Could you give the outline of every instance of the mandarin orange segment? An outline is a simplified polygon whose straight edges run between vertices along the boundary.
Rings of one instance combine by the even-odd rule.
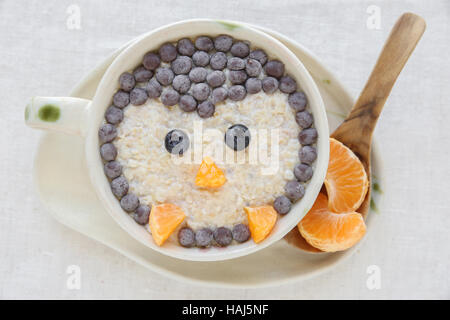
[[[185,214],[180,207],[169,203],[166,203],[158,205],[153,205],[150,213],[149,224],[151,233],[154,240],[157,245],[161,246],[168,238],[172,233],[180,224],[185,218]]]
[[[328,194],[328,206],[331,211],[336,212],[349,212],[357,210],[363,201],[368,190],[369,183],[367,175],[361,162],[355,154],[347,147],[337,140],[330,138],[330,148],[329,165],[324,183]]]
[[[269,235],[273,228],[277,220],[277,214],[273,207],[269,205],[265,206],[253,207],[244,207],[245,212],[246,212],[248,217],[249,227],[251,234],[252,238],[255,243],[259,243],[265,239]]]
[[[328,208],[328,200],[326,195],[320,193],[311,209],[299,223],[298,228],[301,234],[309,244],[323,251],[330,252],[334,252],[348,249],[357,243],[364,235],[366,231],[366,227],[362,215],[356,212],[351,212],[337,213],[331,212]]]
[[[225,175],[221,169],[217,167],[213,160],[209,157],[205,157],[202,162],[199,169],[195,180],[195,184],[200,187],[218,188],[223,185],[226,181]]]

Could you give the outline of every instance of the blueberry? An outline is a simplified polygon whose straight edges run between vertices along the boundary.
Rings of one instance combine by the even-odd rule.
[[[116,107],[121,108],[122,108],[126,107],[129,103],[129,94],[126,92],[122,90],[120,90],[116,92],[113,97],[113,103]]]
[[[251,136],[249,129],[245,125],[239,124],[235,124],[228,128],[225,134],[225,138],[224,139],[227,146],[236,151],[239,151],[247,148],[250,142]]]
[[[279,214],[284,215],[288,213],[291,209],[292,204],[290,200],[285,196],[284,195],[277,197],[274,201],[273,206],[274,208]]]
[[[227,68],[231,70],[241,70],[245,68],[246,64],[244,60],[238,57],[231,57],[230,59],[229,57],[227,64]]]
[[[253,94],[260,92],[262,88],[262,82],[260,79],[256,78],[250,78],[246,81],[245,86],[248,93]]]
[[[127,194],[129,187],[129,185],[125,177],[121,176],[119,176],[111,181],[111,189],[113,193],[116,197],[120,199],[122,197]]]
[[[146,90],[142,88],[134,88],[130,93],[130,100],[131,104],[136,105],[136,106],[144,104],[147,101],[148,97]]]
[[[186,112],[190,112],[194,111],[197,107],[197,101],[190,95],[183,95],[180,99],[179,103],[179,107],[184,111]]]
[[[299,159],[302,163],[311,164],[316,160],[317,156],[317,152],[315,147],[309,146],[303,146],[299,151]]]
[[[143,64],[146,69],[151,70],[156,70],[159,66],[161,61],[159,56],[155,53],[150,52],[146,54],[145,53],[143,60]]]
[[[231,48],[230,51],[233,55],[238,57],[243,58],[249,55],[250,50],[248,45],[245,43],[241,41],[234,43]]]
[[[289,76],[283,76],[280,80],[279,85],[279,89],[284,93],[292,93],[297,90],[297,85],[296,80]]]
[[[268,75],[276,78],[280,78],[284,73],[284,64],[281,62],[277,60],[270,60],[265,66],[265,70],[267,74]]]
[[[198,230],[195,235],[195,240],[197,244],[197,246],[202,247],[206,247],[210,245],[213,239],[213,232],[208,228],[203,228],[199,230]]]
[[[264,91],[265,92],[269,94],[274,93],[278,88],[278,86],[279,84],[277,79],[273,77],[267,77],[262,80],[262,87]]]
[[[134,194],[130,193],[126,195],[120,200],[120,204],[123,209],[128,212],[132,212],[136,210],[138,208],[139,204],[139,200],[137,196]]]
[[[119,78],[119,84],[121,89],[128,92],[133,89],[136,83],[134,76],[130,73],[127,72],[123,73],[122,73]]]
[[[214,47],[213,41],[209,37],[205,36],[199,36],[195,41],[195,47],[200,50],[208,52],[209,51],[213,49]]]
[[[156,72],[155,77],[160,84],[164,86],[170,85],[172,82],[174,77],[174,73],[173,72],[170,68],[166,67],[161,67],[156,70]]]
[[[245,67],[247,74],[251,77],[258,77],[262,70],[262,68],[261,63],[254,59],[248,59],[246,63],[246,67]]]
[[[207,99],[210,93],[210,89],[208,85],[204,83],[199,83],[194,85],[192,90],[192,94],[197,101],[203,101]]]
[[[239,71],[230,71],[229,74],[229,79],[232,84],[241,84],[245,82],[247,78],[247,76],[246,72],[242,70],[237,70]]]
[[[229,51],[233,43],[233,38],[227,35],[220,35],[214,39],[214,46],[217,51],[225,52]]]
[[[192,57],[193,61],[196,66],[204,67],[208,65],[210,61],[210,57],[208,53],[204,51],[196,51],[193,55]]]
[[[169,88],[164,89],[161,95],[161,102],[166,106],[172,106],[178,103],[180,96],[178,92],[173,89],[169,87]]]
[[[99,139],[101,143],[104,143],[112,141],[117,135],[117,130],[115,126],[111,124],[103,124],[99,129],[98,135],[99,133]]]
[[[179,242],[181,246],[188,248],[193,247],[195,244],[195,235],[194,231],[190,228],[189,227],[185,227],[181,229],[180,229],[178,233],[178,242]]]
[[[122,174],[122,168],[121,164],[117,161],[109,161],[111,162],[107,162],[104,166],[104,170],[105,174],[108,178],[112,179],[116,178]]]
[[[146,205],[140,204],[133,215],[133,218],[138,224],[143,225],[147,224],[149,220],[150,210],[151,212],[151,207]]]
[[[180,56],[174,60],[171,65],[172,69],[175,74],[188,74],[192,67],[192,60],[190,57],[186,56]]]
[[[219,88],[215,88],[212,92],[212,96],[211,101],[215,104],[216,104],[225,100],[228,96],[228,92],[226,88],[220,87]]]
[[[244,224],[238,224],[234,226],[232,230],[232,235],[234,240],[240,243],[246,242],[250,237],[250,232],[248,226]]]
[[[226,79],[224,72],[217,70],[208,74],[206,80],[209,85],[214,88],[221,86],[225,83]]]
[[[167,44],[163,44],[159,49],[159,54],[163,62],[170,62],[174,60],[177,56],[177,51],[174,45],[170,43],[165,43]]]
[[[307,99],[304,93],[302,92],[294,92],[296,93],[291,93],[288,98],[288,102],[291,107],[296,111],[302,111],[306,108],[307,100]]]
[[[246,91],[244,87],[245,86],[239,85],[233,85],[235,86],[231,86],[228,91],[228,98],[234,101],[240,101],[244,99],[246,95]]]
[[[102,158],[106,161],[110,161],[115,159],[117,155],[117,150],[115,146],[111,143],[104,143],[100,148],[100,153]]]
[[[189,91],[191,84],[189,77],[186,75],[176,75],[174,79],[172,85],[173,88],[180,93],[185,93]]]
[[[297,112],[295,116],[295,119],[298,125],[303,128],[308,128],[312,125],[313,121],[313,119],[312,114],[307,111],[300,111],[302,112]]]
[[[300,132],[298,136],[299,142],[303,145],[308,145],[312,144],[316,142],[318,136],[317,131],[315,128],[307,128],[309,129],[304,129]]]
[[[182,38],[184,39],[179,40],[177,44],[177,48],[178,52],[182,55],[188,56],[192,56],[194,54],[195,50],[194,44],[193,44],[191,40],[187,38]]]
[[[231,243],[233,239],[231,230],[225,227],[219,227],[214,231],[213,235],[216,242],[218,244],[221,246],[227,246]]]
[[[298,181],[303,182],[305,182],[311,179],[313,172],[312,167],[307,164],[305,164],[301,163],[301,164],[296,165],[294,169],[294,174]]]
[[[112,124],[116,124],[122,121],[123,119],[123,111],[120,109],[114,106],[110,106],[106,111],[105,114],[105,118],[108,122]]]
[[[294,202],[300,199],[304,196],[305,190],[303,186],[300,182],[296,181],[290,181],[286,183],[285,187],[285,191],[286,195],[290,200]]]
[[[204,101],[198,105],[197,110],[198,115],[202,118],[207,118],[213,116],[215,111],[215,107],[213,103],[209,101]]]
[[[213,54],[210,59],[210,64],[211,68],[216,70],[220,70],[224,69],[227,63],[227,57],[225,53],[221,52],[217,52]]]
[[[249,58],[257,60],[261,65],[263,65],[267,62],[268,58],[266,54],[263,50],[261,50],[257,49],[259,50],[255,50],[251,52],[250,51]]]
[[[143,66],[138,66],[133,72],[134,77],[137,82],[144,82],[148,81],[152,78],[153,74],[153,72],[149,70],[148,70]]]
[[[161,95],[162,89],[162,87],[160,83],[154,78],[147,83],[146,90],[149,98],[157,98]]]
[[[196,83],[199,83],[205,81],[208,73],[206,69],[202,67],[195,67],[190,71],[189,76],[190,80]]]
[[[188,150],[190,142],[188,137],[186,133],[181,130],[177,129],[176,129],[169,131],[166,136],[164,141],[166,150],[170,153],[172,154],[181,155]]]

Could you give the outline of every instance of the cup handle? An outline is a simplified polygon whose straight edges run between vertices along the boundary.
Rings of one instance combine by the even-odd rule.
[[[33,97],[25,109],[25,122],[29,127],[65,133],[84,137],[86,133],[86,123],[85,118],[91,102],[92,101],[84,99],[71,97]]]

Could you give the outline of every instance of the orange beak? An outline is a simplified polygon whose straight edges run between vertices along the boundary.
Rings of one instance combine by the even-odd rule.
[[[213,188],[217,188],[223,185],[226,181],[225,175],[221,169],[217,167],[212,158],[208,157],[203,157],[203,160],[196,175],[195,184],[200,187]]]

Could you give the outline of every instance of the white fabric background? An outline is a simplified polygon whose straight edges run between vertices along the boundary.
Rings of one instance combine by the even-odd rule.
[[[285,299],[324,298],[450,298],[450,206],[448,194],[450,190],[450,107],[448,98],[450,86],[450,0],[361,1],[357,0],[254,1],[220,0],[170,0],[148,1],[115,0],[109,1],[68,0],[25,1],[0,0],[0,294],[0,298],[127,298],[150,299],[158,298]],[[375,228],[370,231],[364,244],[354,256],[330,272],[307,281],[273,288],[245,290],[195,287],[162,277],[132,262],[118,253],[59,224],[42,208],[32,186],[31,173],[34,151],[40,134],[24,126],[23,111],[27,99],[34,95],[65,96],[74,84],[109,53],[130,39],[155,27],[187,18],[206,17],[246,21],[276,30],[300,42],[317,54],[356,96],[362,88],[390,29],[398,16],[407,10],[423,15],[428,24],[427,31],[398,80],[381,117],[376,135],[382,149],[387,179],[384,186],[387,205]],[[66,267],[72,264],[80,265],[82,273],[82,290],[71,291],[66,288]],[[70,30],[66,27],[67,7],[76,3],[81,9],[81,30]],[[379,265],[381,272],[381,290],[370,290],[366,287],[367,265]],[[381,7],[381,30],[370,30],[366,27],[367,7],[372,4]]]

